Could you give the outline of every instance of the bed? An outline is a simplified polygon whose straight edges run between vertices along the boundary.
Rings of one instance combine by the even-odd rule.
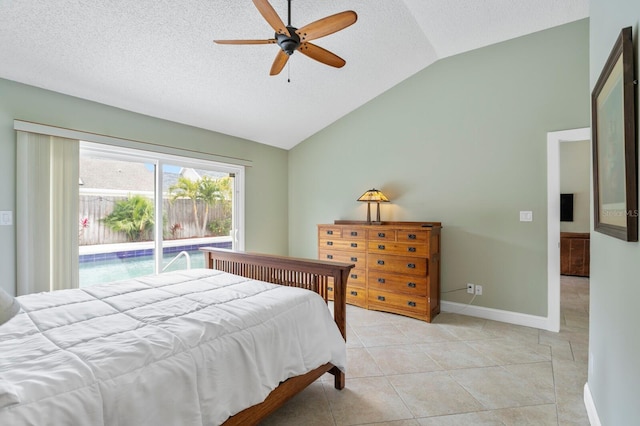
[[[22,308],[14,318],[0,326],[0,424],[34,424],[149,425],[255,424],[326,372],[333,374],[335,388],[342,389],[345,384],[345,316],[346,278],[353,265],[237,252],[219,249],[203,249],[208,268],[174,272],[85,288],[22,296],[18,298]],[[334,289],[334,319],[330,314],[326,303],[328,286]]]

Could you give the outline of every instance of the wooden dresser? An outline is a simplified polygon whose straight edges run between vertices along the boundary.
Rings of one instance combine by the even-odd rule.
[[[440,311],[440,290],[439,286],[440,270],[440,222],[383,222],[379,225],[369,225],[365,222],[347,221],[337,221],[333,224],[318,224],[318,259],[352,263],[356,265],[351,271],[347,284],[347,303],[369,309],[391,312],[416,318],[430,322]]]
[[[561,262],[561,275],[571,275],[587,277],[590,275],[590,233],[577,233],[561,232],[560,244]]]

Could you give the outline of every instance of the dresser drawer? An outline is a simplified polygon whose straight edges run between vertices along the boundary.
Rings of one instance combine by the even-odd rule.
[[[391,230],[383,229],[377,230],[368,230],[367,232],[368,240],[373,241],[396,241],[396,230]]]
[[[383,255],[375,253],[368,253],[368,264],[370,270],[383,271],[391,273],[410,274],[410,275],[425,276],[427,275],[427,258],[416,258],[401,256],[387,255]]]
[[[346,239],[355,240],[365,240],[366,238],[366,230],[362,228],[353,227],[355,228],[348,227],[344,227],[342,230],[342,238]]]
[[[351,303],[350,299],[351,300],[362,300],[366,299],[366,285],[364,281],[364,274],[363,276],[362,283],[358,282],[354,284],[354,280],[350,278],[348,279],[347,288],[347,303]],[[327,284],[327,292],[329,300],[334,300],[334,283],[332,277]]]
[[[425,315],[427,311],[427,299],[423,297],[379,291],[374,290],[370,290],[368,294],[368,300],[369,306],[377,305],[379,307],[388,309],[393,308],[399,310],[411,312],[422,315]]]
[[[389,274],[373,270],[369,272],[368,281],[368,288],[374,291],[387,291],[397,293],[402,293],[423,296],[423,297],[427,295],[427,277],[414,277]]]
[[[347,283],[348,286],[356,286],[366,288],[366,268],[354,268],[350,271]]]
[[[321,238],[319,244],[319,249],[330,249],[352,251],[359,251],[364,252],[366,248],[366,244],[365,240],[329,239]]]
[[[347,288],[346,299],[346,303],[366,308],[367,304],[367,290],[363,288],[355,287],[348,285]]]
[[[428,247],[423,243],[408,244],[391,242],[383,242],[380,241],[376,242],[368,242],[368,251],[371,253],[386,253],[410,256],[427,257],[428,255]]]
[[[397,231],[397,242],[404,243],[417,243],[428,244],[429,238],[428,240],[429,231],[425,230],[403,230],[401,229]]]
[[[364,252],[360,253],[355,253],[342,251],[338,251],[334,249],[320,249],[319,252],[319,260],[326,260],[347,263],[353,263],[356,265],[355,268],[366,268],[366,255]]]
[[[326,225],[324,226],[318,226],[318,233],[319,239],[328,238],[341,238],[342,236],[342,228],[340,227]]]

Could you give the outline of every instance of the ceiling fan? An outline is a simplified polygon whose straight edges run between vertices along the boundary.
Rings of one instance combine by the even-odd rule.
[[[285,25],[271,5],[267,0],[253,0],[254,4],[263,17],[275,31],[274,39],[260,40],[213,40],[216,44],[278,44],[281,50],[277,54],[271,68],[270,75],[278,75],[286,64],[289,58],[296,50],[313,59],[330,66],[341,68],[346,64],[345,60],[325,49],[309,42],[309,41],[323,37],[339,31],[355,23],[358,15],[353,11],[346,11],[323,18],[309,24],[299,29],[291,26],[291,0],[288,0],[288,24]]]

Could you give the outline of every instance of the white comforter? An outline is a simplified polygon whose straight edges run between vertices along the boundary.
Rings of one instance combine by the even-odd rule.
[[[165,274],[74,290],[65,290],[19,297],[23,311],[0,328],[0,425],[204,425],[219,424],[238,411],[260,402],[283,380],[309,371],[329,361],[343,370],[346,363],[345,345],[324,301],[315,293],[305,290],[274,285],[208,269],[200,269]]]

